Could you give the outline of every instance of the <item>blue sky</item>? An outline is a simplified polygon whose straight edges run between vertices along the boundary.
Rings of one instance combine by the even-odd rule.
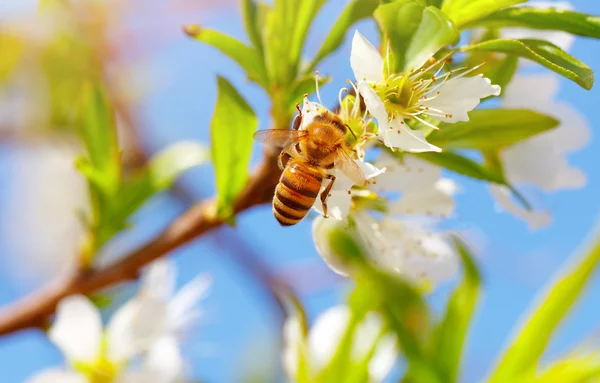
[[[575,252],[597,221],[600,180],[597,110],[600,98],[599,87],[589,92],[566,80],[561,80],[560,99],[575,105],[587,118],[592,130],[592,141],[586,148],[571,157],[571,162],[584,170],[588,177],[588,186],[583,189],[540,196],[541,202],[553,211],[554,225],[534,233],[528,230],[525,224],[506,214],[497,213],[485,185],[462,177],[458,178],[462,191],[457,197],[458,213],[449,226],[454,229],[480,233],[486,242],[478,255],[484,276],[484,296],[471,332],[464,367],[464,380],[470,383],[482,378],[521,314],[552,274],[560,270],[566,258]],[[209,238],[202,238],[170,254],[176,261],[180,271],[180,283],[184,283],[200,272],[209,272],[215,280],[210,295],[203,303],[205,318],[185,347],[195,376],[214,383],[237,381],[240,372],[230,366],[235,363],[249,364],[246,349],[264,357],[252,363],[269,360],[277,337],[272,330],[277,324],[277,316],[270,300],[260,286],[231,255],[217,248]],[[227,76],[252,104],[260,119],[260,128],[268,128],[268,103],[261,90],[247,82],[238,68],[211,48],[187,39],[182,35],[161,51],[147,63],[151,73],[160,79],[161,89],[145,101],[143,111],[145,145],[153,150],[184,139],[208,141],[208,128],[214,104],[217,74]],[[237,230],[273,271],[287,277],[291,275],[304,287],[302,297],[312,316],[342,299],[348,286],[342,283],[323,264],[312,246],[309,221],[292,228],[280,228],[273,218],[269,206],[263,206],[240,215]],[[41,368],[61,363],[61,356],[38,332],[26,332],[0,339],[0,374],[4,383],[20,382]],[[600,330],[596,301],[600,295],[600,285],[596,279],[576,310],[552,342],[549,357],[559,355],[575,346],[591,333]],[[136,217],[141,238],[158,229],[184,208],[176,201],[164,195],[151,202]],[[334,75],[334,81],[322,90],[322,98],[325,104],[335,104],[337,91],[352,74],[349,67],[349,46],[347,41],[339,52],[324,62],[320,73]],[[187,22],[198,22],[244,39],[240,16],[235,10],[225,14],[189,15]],[[318,18],[308,40],[308,54],[313,53],[345,1],[329,1]],[[596,70],[600,69],[600,42],[578,38],[571,53]],[[212,190],[212,170],[207,167],[190,172],[183,178],[186,185],[200,194]],[[0,305],[12,301],[24,290],[0,269]],[[589,1],[572,1],[578,11],[600,14],[600,4]],[[371,22],[362,22],[356,26],[366,36],[376,38],[375,30]],[[4,154],[0,151],[0,178],[9,166]],[[10,6],[10,0],[0,2],[3,12]],[[442,292],[431,300],[437,304],[444,298]],[[260,153],[256,149],[253,158],[258,160]]]

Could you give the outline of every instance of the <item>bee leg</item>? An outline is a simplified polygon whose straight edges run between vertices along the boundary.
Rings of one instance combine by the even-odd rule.
[[[292,126],[292,130],[297,130],[300,128],[303,116],[299,104],[296,104],[296,108],[298,111],[298,115],[294,118]]]
[[[327,212],[328,208],[327,205],[326,200],[329,194],[336,179],[337,178],[333,175],[327,175],[326,178],[331,180],[330,181],[326,187],[320,195],[320,197],[322,204],[322,209],[324,214],[323,216],[324,218],[328,218]]]
[[[291,157],[292,156],[288,153],[284,151],[282,151],[278,157],[278,166],[280,170],[282,170],[286,167],[285,166]],[[285,160],[285,164],[284,162]]]

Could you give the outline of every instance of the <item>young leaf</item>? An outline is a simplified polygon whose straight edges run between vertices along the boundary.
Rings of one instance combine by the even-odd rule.
[[[116,193],[121,180],[121,173],[120,154],[117,139],[114,113],[99,85],[88,83],[84,87],[80,100],[79,117],[80,124],[79,133],[85,145],[88,157],[89,172],[95,174],[96,182],[93,183],[100,189],[100,193],[107,197]]]
[[[269,82],[263,58],[257,49],[248,46],[234,38],[217,31],[209,29],[205,29],[197,25],[189,25],[184,27],[184,30],[188,35],[196,40],[209,44],[220,51],[241,66],[247,74],[249,79],[257,83],[266,90],[269,91]]]
[[[489,182],[505,184],[503,176],[489,170],[482,165],[468,158],[456,153],[449,151],[445,151],[440,153],[429,152],[427,153],[411,154],[436,165],[465,176]]]
[[[290,62],[293,68],[293,73],[297,74],[299,65],[301,60],[301,56],[305,41],[310,27],[314,19],[321,8],[324,4],[326,0],[304,0],[295,3],[294,16],[294,20],[291,26],[291,40],[289,48],[289,52]]]
[[[528,0],[444,0],[442,6],[442,11],[460,28],[469,23],[475,21],[503,8],[526,2]]]
[[[460,36],[458,31],[452,22],[440,9],[433,6],[430,6],[424,9],[421,23],[415,33],[406,52],[407,61],[404,69],[417,68],[421,66],[431,57],[443,47],[457,43]]]
[[[111,207],[111,221],[124,222],[150,198],[154,195],[169,188],[183,173],[192,168],[206,163],[210,158],[209,150],[203,145],[193,142],[181,142],[170,146],[158,153],[151,159],[146,167],[134,175],[124,183]]]
[[[260,13],[261,8],[258,7],[254,0],[242,0],[242,11],[244,18],[244,23],[248,37],[254,47],[262,56],[263,52],[263,37],[261,31],[264,20],[261,20],[261,12]]]
[[[511,40],[513,39],[497,39],[463,47],[459,50],[463,52],[478,51],[486,51],[510,54],[529,59],[538,63],[563,76],[575,82],[579,85],[588,90],[592,88],[594,81],[594,75],[592,70],[588,66],[550,42],[541,40],[529,39]]]
[[[567,10],[551,8],[516,7],[501,10],[473,23],[468,26],[482,26],[494,28],[509,27],[519,27],[544,30],[558,30],[581,36],[600,38],[600,17]]]
[[[490,69],[485,72],[485,76],[490,79],[491,83],[498,85],[503,89],[509,84],[517,70],[518,66],[518,57],[511,55],[507,55],[502,59],[501,59],[494,64]]]
[[[343,41],[348,30],[353,24],[362,19],[370,17],[379,4],[379,0],[351,0],[346,6],[327,35],[315,57],[305,72],[307,73],[313,70],[321,60],[328,56],[339,48]]]
[[[374,16],[380,27],[387,35],[394,58],[394,69],[399,72],[407,69],[419,67],[442,47],[456,43],[459,37],[458,32],[450,20],[437,8],[432,6],[424,7],[418,0],[398,0],[391,3],[381,5],[374,11]]]
[[[470,113],[469,121],[452,124],[442,124],[441,129],[433,132],[426,138],[430,143],[448,149],[465,149],[496,150],[511,145],[558,126],[559,121],[551,117],[530,110],[512,109],[476,109]]]
[[[455,382],[458,378],[462,352],[469,325],[480,295],[481,276],[466,246],[456,237],[453,244],[458,251],[463,262],[463,280],[452,294],[448,302],[444,317],[434,330],[431,345],[433,363],[439,371],[445,382],[450,383]]]
[[[247,168],[249,163],[252,145],[252,136],[258,125],[258,120],[253,110],[239,93],[226,79],[218,76],[218,96],[211,126],[212,150],[212,158],[215,168],[218,200],[217,205],[217,213],[219,217],[228,218],[233,214],[233,202],[244,186],[248,177]]]
[[[576,383],[597,382],[600,377],[600,355],[597,350],[593,352],[571,355],[554,362],[551,366],[546,367],[539,377],[535,381],[535,383]]]
[[[600,261],[600,242],[597,238],[595,244],[573,264],[557,277],[555,281],[548,285],[546,291],[537,304],[531,308],[531,312],[523,323],[523,327],[517,332],[515,337],[506,349],[498,363],[489,380],[490,383],[504,383],[533,376],[536,371],[538,361],[545,350],[554,331],[565,317],[580,296],[583,290],[593,273],[597,268]]]

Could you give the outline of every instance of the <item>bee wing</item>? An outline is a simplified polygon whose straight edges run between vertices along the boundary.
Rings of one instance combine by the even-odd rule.
[[[257,141],[273,146],[281,148],[286,148],[290,146],[308,134],[307,130],[297,130],[275,129],[269,129],[267,130],[260,130],[254,133],[253,138]]]
[[[339,148],[337,152],[337,157],[336,164],[343,173],[350,178],[353,182],[359,186],[366,186],[366,179],[363,172],[353,159],[349,156],[343,148]]]

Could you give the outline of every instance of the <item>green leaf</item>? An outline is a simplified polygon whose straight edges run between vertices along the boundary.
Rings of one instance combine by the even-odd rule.
[[[406,52],[407,61],[405,65],[404,69],[415,68],[421,67],[425,62],[442,48],[446,46],[456,44],[460,36],[458,31],[452,22],[440,9],[433,6],[428,6],[423,12],[422,20],[411,41]]]
[[[269,81],[262,55],[257,49],[248,46],[236,39],[220,32],[209,29],[205,29],[197,25],[189,25],[184,27],[184,31],[191,37],[198,41],[203,42],[212,46],[217,49],[237,63],[246,72],[249,79],[257,83],[268,91],[269,89]]]
[[[264,47],[263,38],[261,31],[264,20],[264,14],[261,14],[260,9],[265,9],[258,7],[254,0],[242,0],[242,12],[244,19],[244,23],[248,37],[254,47],[260,54],[262,56]]]
[[[597,382],[600,377],[600,354],[596,350],[595,352],[568,356],[557,361],[545,368],[541,375],[533,382],[537,383],[588,383]]]
[[[508,55],[497,62],[492,66],[490,70],[486,71],[485,76],[490,79],[491,83],[498,85],[503,89],[509,84],[517,70],[518,66],[518,57],[512,55]]]
[[[465,25],[469,23],[485,17],[503,8],[526,2],[528,0],[444,0],[442,6],[442,11],[447,14],[449,18],[453,20],[456,25],[461,28]]]
[[[291,89],[289,92],[287,104],[288,109],[294,110],[296,104],[299,103],[301,104],[305,94],[313,94],[316,90],[316,86],[315,75],[308,74],[299,78],[291,84]],[[319,76],[319,86],[329,83],[331,81],[331,77],[325,77]]]
[[[497,366],[491,374],[490,383],[495,383],[515,381],[517,377],[522,378],[533,377],[536,371],[538,361],[545,350],[552,335],[558,326],[566,316],[577,300],[596,269],[600,260],[600,242],[596,238],[593,247],[585,253],[570,266],[563,268],[563,272],[557,276],[555,280],[546,287],[546,291],[536,305],[532,307],[529,315],[522,321],[523,325],[499,359]]]
[[[440,153],[428,152],[426,153],[412,154],[424,160],[462,175],[484,181],[502,184],[505,184],[503,176],[487,169],[482,165],[472,160],[457,153],[449,151],[445,151]]]
[[[393,54],[393,68],[398,72],[413,68],[418,68],[430,57],[444,46],[456,43],[459,37],[458,32],[450,20],[437,8],[432,6],[426,7],[416,0],[398,0],[394,2],[380,5],[374,12],[374,17],[381,29],[385,32]]]
[[[592,70],[586,65],[574,57],[570,55],[552,43],[543,40],[527,39],[514,40],[510,39],[497,39],[463,47],[459,50],[463,52],[478,51],[483,51],[503,53],[514,55],[532,60],[569,79],[588,90],[592,88],[594,81],[594,75]]]
[[[293,73],[297,74],[301,59],[301,56],[305,41],[310,27],[314,19],[321,8],[324,4],[326,0],[303,0],[295,3],[294,16],[294,20],[291,26],[291,42],[289,48],[289,55]]]
[[[520,27],[543,30],[559,30],[576,35],[596,38],[600,38],[600,17],[572,11],[568,10],[549,8],[520,7],[503,9],[475,22],[468,26],[482,26],[494,28],[509,27]]]
[[[469,325],[480,295],[481,277],[472,256],[464,244],[459,239],[455,237],[454,245],[461,257],[464,269],[462,281],[452,294],[448,302],[444,316],[433,332],[431,347],[433,362],[444,378],[444,382],[451,383],[458,380],[462,352]]]
[[[258,125],[257,117],[252,109],[245,100],[225,78],[218,76],[218,96],[211,126],[212,150],[212,158],[215,168],[218,199],[217,204],[217,215],[225,219],[230,218],[233,213],[233,202],[245,185],[248,177],[247,169],[250,159],[252,144],[252,136]]]
[[[146,167],[135,174],[126,181],[119,192],[114,203],[111,208],[111,220],[117,222],[124,222],[152,196],[171,187],[174,182],[185,172],[192,168],[206,163],[210,158],[209,150],[204,145],[193,142],[182,142],[171,145],[154,156],[149,162]]]
[[[343,41],[349,28],[355,23],[360,20],[370,17],[379,4],[379,0],[351,0],[346,6],[324,40],[315,57],[305,71],[307,73],[313,70],[318,64],[321,61],[339,48]]]
[[[96,84],[86,83],[80,99],[79,116],[80,125],[78,131],[85,145],[88,158],[88,175],[94,173],[95,184],[101,194],[108,197],[116,193],[120,184],[121,178],[120,152],[119,152],[114,113],[100,86]]]
[[[549,116],[531,110],[513,109],[477,109],[469,113],[469,122],[447,123],[441,125],[439,130],[433,132],[426,138],[430,143],[448,149],[464,149],[497,150],[509,146],[555,127],[559,125],[559,121]]]

